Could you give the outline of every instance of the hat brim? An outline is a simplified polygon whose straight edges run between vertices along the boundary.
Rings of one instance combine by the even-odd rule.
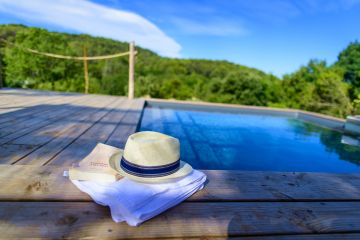
[[[179,170],[169,175],[158,177],[142,177],[136,176],[129,174],[123,170],[120,166],[120,160],[123,154],[123,150],[121,150],[121,153],[115,156],[109,160],[109,164],[111,168],[117,172],[122,176],[130,179],[135,181],[149,183],[169,182],[176,179],[184,177],[190,174],[193,170],[191,166],[187,163],[183,161],[180,161],[180,165]]]

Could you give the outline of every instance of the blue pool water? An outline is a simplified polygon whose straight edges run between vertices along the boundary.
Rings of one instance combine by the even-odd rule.
[[[147,107],[144,111],[140,131],[157,131],[179,138],[181,146],[181,159],[191,164],[194,168],[201,169],[272,171],[336,172],[341,173],[360,172],[360,147],[341,144],[342,133],[326,129],[291,117],[251,114],[242,114],[194,111],[175,109],[169,109],[157,107]]]

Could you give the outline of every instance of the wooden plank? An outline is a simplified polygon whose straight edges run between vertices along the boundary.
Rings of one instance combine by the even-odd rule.
[[[53,159],[51,161],[49,164],[62,165],[70,165],[86,156],[98,142],[105,142],[108,137],[112,132],[116,126],[118,119],[121,119],[123,114],[124,114],[124,110],[121,110],[122,106],[127,104],[123,102],[109,111],[106,115],[93,125],[82,135],[78,138],[69,146]]]
[[[34,117],[37,117],[55,110],[58,107],[60,107],[60,103],[59,105],[54,107],[53,105],[39,105],[33,106],[29,108],[24,108],[12,111],[12,112],[1,114],[0,127],[0,129],[3,129],[7,127],[11,126],[15,124],[20,124]]]
[[[26,126],[21,125],[19,126],[15,126],[8,130],[0,139],[0,145],[14,140],[31,132],[46,126],[56,121],[67,118],[71,116],[75,113],[77,113],[88,106],[80,106],[72,105],[70,106],[64,106],[46,116],[38,117],[29,119],[26,123]],[[0,132],[3,132],[4,130],[0,128]],[[82,100],[86,103],[86,99]]]
[[[73,100],[85,98],[89,98],[90,97],[82,94],[74,93],[64,93],[50,92],[42,91],[20,90],[16,90],[12,93],[14,96],[16,101],[17,99],[22,104],[18,105],[11,107],[11,102],[6,104],[6,102],[4,107],[0,106],[0,113],[4,112],[1,109],[9,109],[12,111],[1,115],[0,123],[10,120],[13,120],[19,117],[17,112],[24,112],[24,114],[32,111],[32,107],[38,106],[42,104],[50,105],[61,104],[68,104],[73,103]],[[98,95],[93,94],[90,98],[117,98],[113,96],[108,96]],[[28,102],[27,94],[33,95],[35,100],[35,101]],[[4,90],[0,90],[0,100],[2,100],[1,94],[3,94]],[[43,98],[43,95],[47,96],[48,95],[52,97]]]
[[[360,201],[360,174],[335,174],[313,173],[293,173],[259,172],[223,171],[215,170],[206,170],[205,172],[208,178],[207,184],[205,188],[191,197],[188,201]],[[49,201],[88,201],[89,197],[85,194],[80,192],[68,179],[62,176],[64,170],[69,168],[65,166],[48,166],[14,165],[10,166],[6,165],[0,165],[0,182],[4,183],[0,189],[0,200],[20,200],[24,201],[28,200]],[[28,186],[39,184],[43,186],[47,186],[47,191],[37,191],[31,192],[27,191]]]
[[[40,96],[36,97],[35,96],[30,98],[29,97],[17,96],[13,99],[10,99],[6,101],[2,101],[2,106],[0,106],[0,114],[4,114],[6,113],[11,114],[12,112],[27,108],[41,104],[50,104],[55,101],[67,101],[68,98],[73,98],[75,97],[70,95],[68,96],[60,96],[44,97]]]
[[[128,92],[128,97],[129,99],[133,99],[134,97],[135,88],[134,84],[135,78],[135,44],[134,42],[130,42],[129,45],[129,73]]]
[[[47,163],[62,151],[73,142],[80,136],[85,132],[107,113],[108,113],[113,105],[118,103],[118,101],[124,101],[119,98],[118,100],[109,105],[105,108],[101,108],[91,113],[87,113],[81,118],[77,119],[67,126],[63,128],[61,132],[54,138],[50,141],[40,147],[30,154],[26,156],[19,161],[16,162],[16,164],[24,164],[39,165],[37,166],[43,165]]]
[[[64,93],[60,92],[42,91],[35,91],[26,89],[13,89],[9,90],[5,89],[6,90],[0,89],[0,109],[5,106],[9,108],[10,107],[16,108],[19,107],[24,107],[32,105],[36,105],[37,103],[55,99],[64,99],[68,97],[77,96],[81,96],[76,93]]]
[[[120,122],[122,123],[122,119],[126,118],[127,112],[130,106],[131,101],[126,101],[124,105],[118,107],[113,111],[108,114],[98,122],[91,127],[87,132],[80,137],[68,147],[48,163],[50,165],[55,165],[70,166],[84,158],[96,145],[99,142],[105,143],[109,138],[112,134]]]
[[[17,159],[22,157],[27,154],[28,154],[36,149],[36,146],[32,145],[25,145],[9,144],[5,144],[0,147],[0,163],[3,164],[9,164],[14,160],[12,159]]]
[[[204,198],[214,201],[224,200],[259,201],[271,201],[275,200],[286,201],[309,201],[320,200],[324,201],[341,200],[360,200],[360,174],[345,174],[323,173],[287,172],[271,172],[249,171],[225,171],[209,170],[206,171],[209,181],[208,187],[206,188],[196,196],[199,200]]]
[[[145,102],[144,100],[136,99],[138,100],[133,100],[129,109],[123,119],[121,120],[116,128],[112,134],[106,142],[106,144],[114,146],[120,148],[124,148],[126,142],[129,136],[135,132],[136,132],[138,125],[140,121],[141,113],[143,109]]]
[[[25,106],[29,104],[35,104],[38,102],[39,102],[56,98],[57,98],[61,97],[57,95],[52,96],[32,95],[23,95],[15,94],[11,94],[4,97],[2,97],[1,100],[0,104],[0,108],[5,107],[3,106],[15,108],[16,107],[21,107]]]
[[[69,110],[73,110],[75,108],[90,108],[89,102],[95,102],[96,100],[91,98],[90,96],[86,96],[82,98],[75,99],[68,103],[63,103],[55,104],[51,106],[50,105],[48,110],[47,108],[43,109],[37,113],[31,114],[20,119],[19,121],[11,120],[0,125],[1,127],[0,131],[4,131],[9,130],[8,125],[12,123],[13,132],[20,128],[26,127],[32,124],[43,121],[48,120],[60,115],[66,117],[65,113],[69,112]],[[7,114],[3,115],[0,116],[9,115]],[[2,127],[6,125],[6,128]]]
[[[80,107],[73,105],[61,105],[53,106],[52,111],[47,111],[44,113],[41,112],[37,115],[28,117],[24,120],[14,124],[5,128],[0,128],[0,137],[5,140],[0,140],[0,144],[4,142],[6,139],[10,139],[10,140],[22,135],[23,132],[31,132],[31,130],[36,129],[42,126],[45,126],[54,121],[52,120],[58,118],[60,119],[66,117],[68,113],[76,112],[76,108]],[[83,99],[83,101],[87,101],[90,99]]]
[[[278,203],[263,202],[253,203],[249,202],[207,203],[183,203],[145,223],[138,227],[130,227],[123,223],[114,223],[110,217],[109,210],[94,203],[78,202],[0,202],[0,232],[4,238],[36,237],[57,238],[153,238],[176,237],[197,237],[216,236],[220,237],[233,236],[243,236],[289,234],[346,233],[347,232],[360,233],[360,202],[316,202]]]
[[[84,98],[86,97],[83,96],[72,96],[74,97],[69,97],[65,98],[66,100],[62,98],[56,99],[50,102],[50,101],[41,102],[41,103],[27,107],[19,109],[15,111],[10,112],[1,114],[0,124],[0,128],[6,127],[10,124],[14,124],[19,122],[24,121],[24,119],[31,117],[36,116],[42,113],[45,113],[54,109],[54,105],[67,104],[75,103],[75,102],[79,101]]]
[[[143,109],[145,102],[145,101],[141,99],[138,99],[129,101],[130,102],[130,106],[126,115],[122,121],[125,124],[139,124],[140,116],[141,118],[141,113]]]
[[[32,146],[37,145],[32,151],[24,152],[10,152],[6,158],[0,159],[0,163],[5,164],[12,164],[20,162],[23,164],[32,164],[41,165],[47,162],[50,154],[55,154],[63,148],[65,144],[69,144],[73,139],[65,135],[69,133],[74,137],[81,135],[84,131],[92,125],[91,118],[95,121],[105,114],[109,110],[101,111],[103,109],[93,108],[84,111],[78,112],[69,117],[68,119],[56,122],[34,131],[11,142],[11,144],[15,144],[20,146],[24,144],[30,145]],[[102,100],[102,104],[110,102],[103,101]],[[0,147],[4,152],[8,152],[6,149],[4,150]],[[59,139],[55,141],[51,140]]]
[[[68,93],[60,92],[45,90],[30,89],[14,88],[3,88],[1,89],[0,90],[0,96],[4,95],[4,96],[8,95],[12,95],[15,94],[28,96],[35,95],[45,96],[62,95],[64,94],[69,95],[71,94],[74,95],[78,93]]]
[[[344,233],[342,234],[316,234],[296,235],[281,235],[265,236],[239,237],[231,237],[227,239],[234,240],[313,240],[359,240],[360,238],[360,234],[358,233]],[[223,238],[210,238],[213,239],[225,239]]]
[[[22,99],[24,103],[22,106],[16,106],[12,107],[11,105],[5,105],[1,107],[0,108],[0,112],[1,116],[13,116],[17,115],[17,112],[22,111],[26,112],[33,107],[40,106],[40,105],[49,106],[62,103],[69,103],[77,99],[81,99],[85,96],[70,96],[72,95],[64,97],[59,97],[47,99],[43,99],[40,101],[35,102],[37,103],[31,103],[33,102],[27,103],[26,98],[20,97],[22,96],[18,97],[18,98]],[[1,120],[0,123],[1,123],[7,120],[5,117],[5,120]]]
[[[93,114],[100,110],[101,110],[114,100],[110,99],[107,101],[96,102],[90,107],[86,107],[80,110],[80,109],[74,114],[64,119],[50,124],[40,129],[34,131],[30,134],[26,135],[9,143],[20,144],[27,144],[40,145],[55,137],[59,136],[62,132],[68,128],[73,126],[74,124],[80,125],[87,123]],[[118,101],[122,101],[120,98]]]
[[[307,240],[311,239],[318,240],[359,240],[360,238],[360,234],[356,233],[344,233],[340,234],[312,234],[298,235],[300,234],[289,235],[257,236],[250,236],[232,237],[228,236],[218,237],[209,236],[205,237],[196,237],[190,239],[194,240],[202,240],[206,239],[211,240],[220,240],[224,239],[231,240]],[[165,238],[163,239],[180,240],[184,240],[189,238],[181,237],[183,238]]]
[[[56,109],[57,106],[70,104],[73,105],[79,105],[76,103],[81,102],[86,104],[87,102],[81,101],[84,99],[91,99],[95,98],[99,99],[99,98],[103,99],[106,98],[110,99],[114,99],[117,97],[108,96],[104,97],[104,96],[93,95],[89,96],[83,95],[74,95],[76,96],[68,95],[70,96],[61,97],[57,99],[50,101],[39,102],[37,105],[33,105],[29,107],[25,108],[18,108],[11,112],[5,113],[0,115],[1,116],[0,123],[0,128],[2,128],[4,124],[11,123],[15,123],[19,121],[23,121],[23,118],[27,118],[39,116],[42,113]]]
[[[89,111],[96,111],[99,109],[93,107],[89,108],[89,107],[76,106],[72,114],[65,115],[66,119],[64,120],[55,121],[44,126],[43,128],[39,127],[35,129],[27,128],[14,133],[21,135],[19,137],[15,137],[12,141],[5,138],[1,139],[0,137],[0,142],[5,141],[10,142],[5,145],[8,146],[12,146],[7,148],[0,146],[1,152],[4,157],[0,158],[0,163],[5,164],[12,164],[16,162],[40,147],[45,143],[56,137],[58,137],[57,134],[61,134],[62,132],[67,130],[66,125],[65,127],[66,120],[71,122],[70,125],[77,123],[77,118],[83,117],[83,114],[87,115]],[[28,151],[21,151],[23,143],[33,147],[34,145],[41,144]],[[111,99],[100,101],[102,105],[103,104],[107,104],[115,100]],[[95,104],[91,102],[98,99],[94,99],[86,102],[88,104],[92,104],[92,106],[98,106]],[[19,147],[19,151],[15,151],[17,145]],[[60,146],[56,146],[51,152],[59,148],[56,148]],[[84,109],[84,111],[80,110]]]

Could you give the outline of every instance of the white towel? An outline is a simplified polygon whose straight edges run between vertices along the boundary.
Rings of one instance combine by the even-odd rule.
[[[137,226],[143,222],[182,202],[196,192],[202,189],[206,180],[205,174],[197,170],[193,170],[193,172],[189,175],[176,181],[165,183],[141,183],[125,178],[113,183],[104,183],[89,181],[72,181],[80,190],[90,195],[93,200],[100,205],[109,206],[110,208],[112,219],[116,222],[126,221],[131,226]]]

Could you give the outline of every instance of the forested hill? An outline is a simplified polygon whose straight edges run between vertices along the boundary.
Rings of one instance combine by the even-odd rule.
[[[194,100],[251,105],[286,107],[303,109],[343,117],[349,114],[360,113],[360,44],[356,42],[350,44],[344,51],[339,54],[339,60],[334,64],[328,67],[324,61],[312,60],[293,74],[288,75],[281,79],[256,69],[243,66],[224,61],[173,59],[161,57],[151,51],[137,47],[138,54],[136,62],[136,96],[149,96],[157,98],[172,98],[186,100]],[[25,51],[20,48],[31,48],[40,51],[65,55],[82,56],[84,47],[86,47],[88,56],[111,54],[128,51],[128,44],[114,40],[84,35],[50,32],[44,29],[32,28],[20,25],[0,25],[0,38],[12,43],[17,46],[0,41],[0,74],[5,86],[42,89],[50,90],[83,92],[84,86],[83,63],[79,61],[55,59],[32,54]],[[128,70],[128,61],[127,56],[115,59],[96,61],[89,61],[90,93],[97,93],[117,95],[125,95],[127,90]]]

